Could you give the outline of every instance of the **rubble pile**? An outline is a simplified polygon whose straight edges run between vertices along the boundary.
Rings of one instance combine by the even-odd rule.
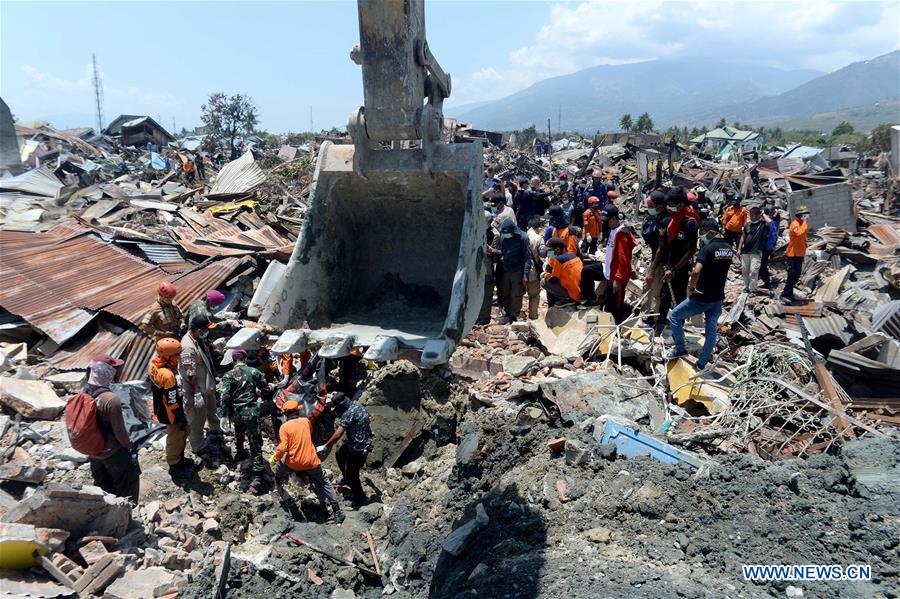
[[[36,596],[99,596],[107,599],[289,596],[300,593],[313,597],[669,596],[802,596],[896,596],[900,391],[900,238],[898,182],[875,168],[848,169],[798,158],[795,147],[765,153],[714,155],[645,135],[614,134],[560,144],[550,155],[536,156],[511,147],[489,146],[484,158],[500,178],[536,177],[553,194],[597,168],[619,192],[615,202],[630,225],[638,226],[647,192],[677,186],[704,187],[714,207],[729,190],[792,214],[801,203],[812,208],[809,247],[795,303],[744,291],[739,268],[730,270],[714,365],[698,373],[693,357],[663,358],[673,339],[649,324],[642,303],[651,257],[646,244],[635,249],[624,320],[591,305],[541,306],[539,319],[502,323],[499,310],[467,335],[446,365],[426,371],[404,358],[381,364],[355,357],[360,402],[371,416],[375,442],[362,478],[373,501],[350,511],[342,524],[325,523],[310,487],[291,483],[297,506],[272,493],[256,496],[241,490],[250,462],[225,455],[179,487],[167,473],[161,427],[151,416],[149,387],[144,380],[154,343],[137,329],[161,279],[175,283],[182,310],[213,288],[226,295],[218,317],[253,326],[247,311],[267,265],[289,258],[309,204],[316,147],[269,147],[248,138],[242,153],[205,152],[199,137],[135,147],[114,136],[17,125],[23,168],[0,179],[0,559],[5,593]],[[138,507],[92,486],[89,460],[70,446],[62,414],[66,399],[84,387],[89,360],[100,352],[126,360],[115,386],[132,439],[140,437],[141,491]],[[872,579],[821,584],[746,581],[742,564],[867,564]],[[771,254],[770,270],[784,280],[786,233]],[[703,345],[702,321],[687,326],[689,349]],[[267,422],[264,453],[272,456],[276,438]],[[338,469],[334,455],[322,462],[332,480]],[[206,172],[188,176],[199,155]],[[220,334],[211,345],[222,351],[228,334]]]

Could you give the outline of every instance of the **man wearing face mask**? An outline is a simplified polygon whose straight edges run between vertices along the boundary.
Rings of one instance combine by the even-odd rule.
[[[697,262],[692,271],[689,286],[689,298],[683,301],[674,308],[668,318],[674,342],[674,348],[664,356],[667,361],[688,355],[684,331],[684,322],[695,315],[705,314],[705,342],[695,365],[697,370],[702,370],[706,367],[715,348],[718,334],[718,319],[721,313],[724,300],[724,290],[730,266],[735,253],[731,245],[719,235],[719,223],[713,219],[706,219],[700,225],[701,234],[699,238],[702,247],[699,253]]]
[[[658,250],[646,278],[647,284],[652,285],[658,269],[662,268],[662,286],[659,313],[656,323],[657,332],[661,332],[667,321],[668,312],[672,305],[677,305],[686,299],[688,281],[690,274],[690,264],[697,249],[698,225],[693,213],[687,210],[687,199],[685,189],[678,187],[670,190],[666,195],[667,220],[665,230],[661,236]]]
[[[722,223],[725,229],[725,239],[734,247],[740,239],[743,228],[749,217],[749,213],[746,207],[741,206],[741,196],[735,195],[733,191],[729,190],[731,192],[730,201],[730,205],[725,208],[722,219]]]
[[[651,251],[651,269],[659,247],[661,237],[665,232],[668,221],[665,199],[665,193],[657,190],[652,192],[645,200],[646,210],[646,217],[642,225],[641,236]],[[660,264],[656,269],[645,288],[641,309],[645,314],[653,314],[658,312],[663,282],[664,270]],[[650,325],[654,325],[656,321],[656,316],[650,316],[646,319]]]
[[[558,206],[551,206],[549,210],[549,216],[550,226],[545,230],[544,237],[545,243],[552,238],[557,238],[562,240],[567,252],[578,255],[580,251],[579,244],[580,233],[577,227],[570,225],[563,212],[562,208]]]
[[[206,340],[211,324],[206,316],[198,314],[190,321],[189,330],[181,339],[182,351],[178,365],[184,394],[184,411],[190,428],[189,439],[193,453],[199,457],[208,450],[208,442],[223,439],[223,432],[218,418],[215,391],[214,360]],[[204,419],[209,427],[209,440],[204,437]]]
[[[768,240],[769,226],[768,217],[763,214],[762,209],[758,206],[754,206],[749,209],[749,220],[744,226],[740,240],[738,244],[737,255],[741,262],[742,274],[744,282],[744,291],[755,294],[757,290],[759,270],[763,251]]]
[[[789,303],[795,301],[794,289],[801,276],[807,248],[807,238],[809,210],[804,206],[800,206],[795,213],[795,218],[789,225],[789,243],[786,250],[787,260],[787,279],[781,295],[782,301]]]
[[[597,196],[592,196],[587,199],[588,209],[583,212],[583,221],[584,225],[583,234],[588,246],[587,251],[591,254],[596,253],[601,233],[603,221],[602,212],[599,205],[600,201]]]
[[[140,330],[152,340],[157,341],[163,338],[177,338],[181,336],[181,329],[183,318],[183,313],[173,302],[176,292],[175,286],[168,282],[162,282],[157,286],[158,297],[156,302],[150,307],[139,325]]]
[[[763,283],[763,287],[767,289],[771,289],[773,281],[768,266],[769,259],[776,246],[778,240],[780,236],[780,230],[781,216],[771,200],[766,203],[765,213],[768,217],[768,232],[765,247],[763,250],[760,263],[759,276]]]

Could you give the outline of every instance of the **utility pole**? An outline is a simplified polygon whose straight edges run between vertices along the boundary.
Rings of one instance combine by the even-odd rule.
[[[173,124],[172,129],[172,134],[173,136],[177,136],[177,131],[175,118],[173,115],[172,120]]]
[[[98,134],[102,133],[103,125],[103,89],[96,58],[96,54],[92,54],[93,72],[93,83],[95,95],[97,126],[98,127],[97,132]]]

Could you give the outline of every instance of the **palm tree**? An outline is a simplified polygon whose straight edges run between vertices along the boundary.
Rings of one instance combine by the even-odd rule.
[[[632,118],[630,114],[625,114],[621,117],[619,125],[621,130],[627,132],[631,132],[633,125]]]

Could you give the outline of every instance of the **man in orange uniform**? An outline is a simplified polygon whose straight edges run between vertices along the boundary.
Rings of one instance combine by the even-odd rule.
[[[795,219],[789,224],[789,243],[786,250],[787,260],[787,279],[781,295],[782,300],[789,303],[795,301],[794,294],[794,289],[801,275],[807,248],[807,238],[809,210],[804,206],[800,206],[795,213]]]
[[[274,468],[275,479],[279,486],[279,492],[284,498],[286,494],[280,485],[293,473],[305,475],[311,478],[318,498],[323,508],[331,508],[330,521],[340,523],[344,518],[337,500],[336,492],[324,472],[312,438],[312,426],[315,419],[324,409],[324,397],[308,417],[300,414],[300,404],[295,400],[285,401],[282,410],[287,420],[279,429],[280,442],[269,462]]]
[[[547,258],[546,267],[547,271],[544,275],[544,287],[547,292],[548,304],[552,305],[563,302],[581,302],[581,280],[583,265],[582,260],[572,253],[567,252],[563,240],[555,237],[548,240],[547,245]]]
[[[169,474],[173,479],[191,477],[194,473],[196,465],[183,455],[190,430],[184,411],[181,394],[177,385],[176,373],[178,369],[178,358],[182,350],[181,343],[173,338],[161,338],[156,345],[156,353],[147,369],[151,385],[154,412],[159,422],[166,425],[166,461],[169,467]]]
[[[599,205],[600,201],[597,196],[592,196],[587,199],[588,209],[584,211],[583,216],[584,227],[583,234],[588,244],[588,252],[592,254],[596,253],[602,226],[602,214]]]
[[[733,193],[732,189],[726,192],[726,199],[730,200],[730,205],[725,208],[722,221],[725,231],[725,239],[734,247],[740,239],[745,225],[748,219],[749,215],[747,208],[741,205],[741,198]]]
[[[544,235],[545,244],[550,238],[557,238],[563,241],[566,251],[571,254],[578,255],[581,232],[580,228],[570,224],[563,210],[560,206],[551,206],[548,211],[549,219],[549,225],[546,229]]]

